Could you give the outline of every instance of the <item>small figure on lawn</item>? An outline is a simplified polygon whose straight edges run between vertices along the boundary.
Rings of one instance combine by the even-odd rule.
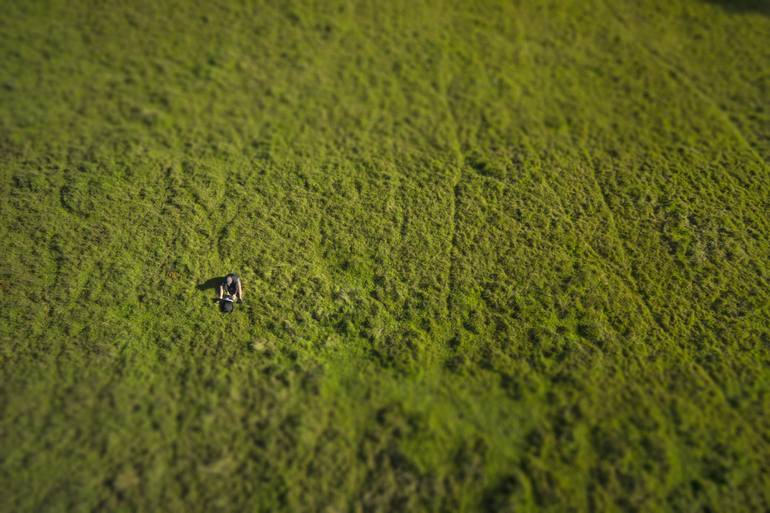
[[[227,295],[241,302],[243,298],[243,293],[241,281],[238,275],[234,273],[229,273],[223,280],[218,289],[218,297],[221,301]]]

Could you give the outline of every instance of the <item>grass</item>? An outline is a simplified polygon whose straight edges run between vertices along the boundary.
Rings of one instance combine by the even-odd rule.
[[[375,4],[339,2],[27,2],[4,0],[0,24],[0,345],[0,510],[4,511],[720,511],[770,510],[770,106],[770,11],[763,1],[382,2]],[[233,270],[243,277],[246,301],[227,317],[219,313],[205,282]]]

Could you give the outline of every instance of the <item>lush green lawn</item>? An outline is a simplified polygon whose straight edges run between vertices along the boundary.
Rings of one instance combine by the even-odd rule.
[[[301,3],[0,0],[0,508],[3,512],[168,511],[192,512],[603,511],[757,512],[770,510],[770,12],[766,1],[628,0]],[[246,300],[230,315],[219,314],[205,281],[232,271],[243,276]]]

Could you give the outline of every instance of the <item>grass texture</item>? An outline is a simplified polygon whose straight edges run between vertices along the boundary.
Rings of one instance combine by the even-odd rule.
[[[164,511],[247,512],[760,512],[770,508],[770,9],[765,1],[644,0],[347,2],[23,1],[0,0],[0,415],[0,510],[10,512]],[[243,277],[245,300],[231,316],[218,313],[209,280],[233,271]]]

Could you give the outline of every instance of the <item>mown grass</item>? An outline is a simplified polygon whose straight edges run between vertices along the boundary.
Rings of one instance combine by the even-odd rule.
[[[271,2],[3,2],[0,20],[0,234],[3,240],[0,306],[0,507],[5,511],[756,511],[770,510],[770,102],[770,17],[764,2],[592,0],[579,2]],[[243,276],[246,298],[231,316],[220,315],[205,282],[232,270]]]

